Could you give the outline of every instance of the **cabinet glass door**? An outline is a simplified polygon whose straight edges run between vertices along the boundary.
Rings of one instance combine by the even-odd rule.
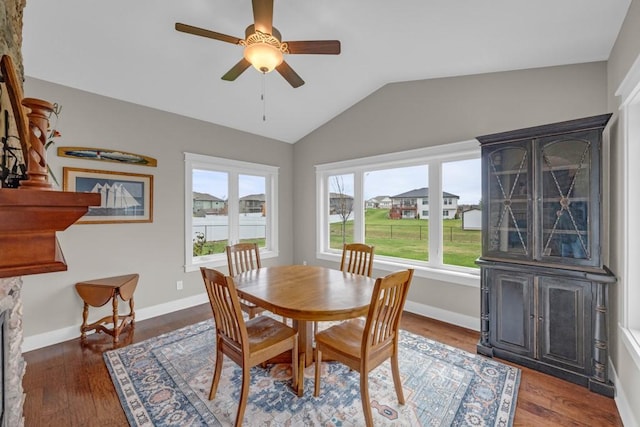
[[[484,255],[492,255],[501,257],[522,258],[531,258],[530,249],[531,205],[530,201],[531,187],[530,167],[531,163],[531,154],[528,143],[514,143],[506,147],[490,150],[484,160],[484,193],[487,197],[484,218],[484,229],[488,231],[483,234],[484,240]]]
[[[542,225],[540,247],[540,258],[544,260],[579,265],[590,265],[593,259],[592,226],[590,219],[594,214],[591,201],[597,199],[599,189],[594,187],[594,166],[593,159],[598,157],[593,155],[594,145],[597,141],[598,134],[594,132],[585,132],[578,134],[539,140],[539,157],[541,209],[541,221]]]

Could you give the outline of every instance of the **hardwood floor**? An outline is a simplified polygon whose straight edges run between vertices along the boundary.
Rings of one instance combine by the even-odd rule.
[[[88,336],[88,346],[82,347],[77,339],[25,353],[27,365],[25,377],[23,382],[26,398],[24,410],[26,427],[47,426],[127,426],[127,422],[102,357],[102,351],[113,348],[109,336],[101,333]],[[522,376],[514,424],[518,426],[622,426],[614,401],[609,398],[595,394],[584,388],[521,366]],[[121,346],[151,338],[157,335],[212,317],[208,303],[199,306],[136,323],[133,333],[126,332],[121,337]],[[401,326],[407,330],[474,353],[478,337],[476,332],[405,312]]]

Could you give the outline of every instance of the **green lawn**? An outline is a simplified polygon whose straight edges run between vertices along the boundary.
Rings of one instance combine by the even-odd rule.
[[[384,209],[367,209],[365,213],[365,239],[366,243],[375,245],[376,255],[381,255],[420,260],[428,260],[428,227],[429,221],[425,219],[411,219],[391,220],[387,218],[388,210]],[[477,268],[475,261],[481,253],[481,231],[462,230],[462,220],[451,219],[443,221],[443,231],[444,263],[449,264]],[[330,225],[330,247],[340,249],[343,243],[341,223],[335,223]],[[346,224],[346,242],[353,241],[353,222],[349,220]]]
[[[365,213],[365,243],[375,245],[375,255],[380,255],[426,261],[428,257],[428,235],[429,221],[425,219],[411,219],[391,220],[387,218],[388,210],[384,209],[367,209]],[[481,231],[462,231],[461,220],[452,219],[443,221],[443,231],[444,263],[454,265],[477,268],[475,261],[481,253]],[[194,256],[223,253],[227,244],[227,240],[210,242],[194,241]],[[330,248],[341,249],[343,244],[342,223],[335,223],[330,225]],[[345,225],[345,240],[348,244],[353,241],[353,221],[348,221]],[[265,245],[264,239],[246,240],[255,241],[260,247]]]
[[[193,247],[193,255],[196,256],[210,255],[213,254],[224,253],[225,249],[228,244],[228,240],[216,241],[205,241],[201,238],[202,239],[195,239]],[[259,247],[265,247],[265,239],[263,238],[261,239],[242,239],[241,242],[244,243],[257,243]]]

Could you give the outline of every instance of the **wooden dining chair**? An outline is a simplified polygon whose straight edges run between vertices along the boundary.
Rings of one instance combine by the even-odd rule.
[[[400,404],[405,404],[398,364],[398,345],[400,321],[414,269],[410,269],[390,274],[376,280],[366,321],[362,319],[354,319],[343,322],[318,333],[315,337],[315,383],[314,396],[319,397],[321,364],[323,356],[340,362],[360,373],[360,388],[363,410],[367,426],[374,426],[368,388],[368,373],[390,358],[395,390]]]
[[[361,243],[344,243],[340,267],[341,271],[368,276],[371,277],[372,273],[375,246]],[[318,331],[318,322],[314,322],[313,327],[314,336]]]
[[[231,276],[235,276],[249,270],[261,268],[261,263],[259,249],[257,243],[239,243],[226,246],[226,251],[229,274]],[[247,313],[250,319],[254,318],[258,314],[265,310],[264,309],[244,299],[240,299],[240,304],[243,311]]]
[[[344,243],[343,248],[340,270],[347,272],[363,275],[371,277],[372,273],[374,252],[375,246],[361,243]]]
[[[235,426],[241,426],[246,406],[250,383],[250,369],[290,349],[292,360],[292,389],[297,390],[298,374],[298,334],[296,330],[268,316],[259,316],[245,322],[242,313],[233,278],[213,269],[201,267],[201,272],[214,316],[216,332],[216,354],[215,369],[208,400],[214,400],[222,371],[224,354],[242,368],[242,384]]]

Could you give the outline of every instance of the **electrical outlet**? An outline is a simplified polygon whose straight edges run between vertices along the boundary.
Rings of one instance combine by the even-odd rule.
[[[177,281],[176,284],[177,290],[183,290],[183,281],[181,280]]]

